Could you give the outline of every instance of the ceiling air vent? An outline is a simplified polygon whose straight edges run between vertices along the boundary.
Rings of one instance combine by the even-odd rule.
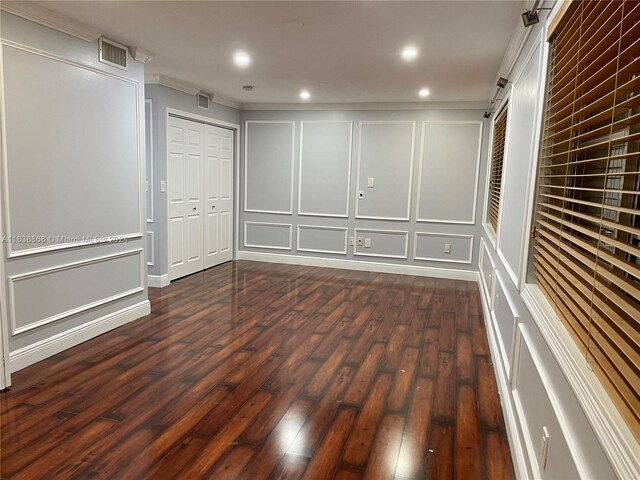
[[[199,108],[208,110],[209,108],[209,104],[210,100],[209,95],[201,92],[197,94],[197,107]]]
[[[108,64],[115,67],[126,70],[128,62],[127,48],[104,38],[100,38],[99,43],[99,61],[102,63]]]

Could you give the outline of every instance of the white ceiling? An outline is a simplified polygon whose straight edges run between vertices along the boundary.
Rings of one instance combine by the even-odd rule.
[[[95,1],[48,1],[36,3],[96,28],[115,41],[153,51],[156,55],[145,67],[147,73],[162,74],[192,83],[207,91],[222,95],[241,103],[301,103],[298,94],[303,87],[311,91],[313,103],[400,102],[420,102],[417,91],[426,86],[432,94],[423,102],[486,102],[491,99],[497,74],[512,33],[524,5],[523,1],[437,1],[323,2],[295,1],[285,2]],[[232,63],[233,53],[239,49],[249,52],[253,64],[241,70]],[[420,53],[415,62],[407,63],[400,59],[400,50],[407,44],[415,45]],[[241,87],[246,84],[255,85],[253,92],[244,92]]]

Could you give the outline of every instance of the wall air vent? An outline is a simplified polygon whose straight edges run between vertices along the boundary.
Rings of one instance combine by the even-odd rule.
[[[199,92],[197,95],[197,107],[199,108],[208,110],[210,101],[209,95],[205,93]]]
[[[107,64],[122,69],[127,70],[128,60],[128,52],[126,47],[111,41],[104,38],[100,38],[99,43],[99,62]]]

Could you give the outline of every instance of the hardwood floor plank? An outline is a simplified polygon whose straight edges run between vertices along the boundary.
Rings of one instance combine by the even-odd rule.
[[[162,478],[270,480],[280,478],[396,479],[472,477],[480,475],[487,480],[513,478],[513,470],[476,285],[471,282],[301,266],[235,261],[174,281],[166,288],[148,290],[153,313],[16,373],[10,390],[0,393],[0,458],[3,478],[89,478],[131,480]]]

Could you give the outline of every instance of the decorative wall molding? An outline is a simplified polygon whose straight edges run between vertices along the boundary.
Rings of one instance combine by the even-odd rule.
[[[240,109],[244,111],[297,111],[301,110],[308,111],[361,111],[384,110],[406,110],[410,111],[423,110],[485,110],[489,107],[489,102],[373,102],[349,103],[249,103],[240,104]]]
[[[640,446],[594,372],[589,369],[580,350],[556,315],[551,306],[537,286],[526,284],[522,292],[522,298],[541,334],[573,391],[614,470],[620,478],[640,478]]]
[[[298,215],[325,217],[340,218],[348,218],[349,214],[351,187],[351,180],[353,145],[353,121],[324,120],[301,121],[300,130],[300,145],[298,185]],[[345,208],[345,214],[331,214],[321,213],[303,212],[301,208],[302,198],[302,186],[303,156],[304,128],[305,124],[347,124],[350,126],[349,149],[348,163],[346,203]]]
[[[293,225],[285,223],[258,222],[251,221],[244,221],[244,230],[243,243],[244,247],[255,248],[271,249],[284,250],[292,250],[292,235]],[[289,231],[289,242],[288,246],[277,246],[265,245],[251,244],[247,243],[247,225],[264,225],[274,227],[286,227]]]
[[[155,266],[155,236],[153,231],[147,231],[146,235],[147,235],[148,242],[149,248],[147,252],[147,266]]]
[[[140,47],[134,47],[130,47],[132,57],[137,61],[142,63],[146,63],[156,56],[154,53]]]
[[[399,255],[383,254],[370,253],[358,251],[358,244],[355,245],[353,254],[357,256],[379,257],[384,258],[389,258],[408,259],[408,243],[409,231],[394,230],[376,229],[355,228],[354,230],[356,238],[360,232],[367,232],[381,234],[386,234],[400,236],[404,236],[404,253]]]
[[[416,222],[423,222],[447,224],[457,224],[474,225],[476,221],[476,215],[478,195],[478,187],[480,168],[482,156],[483,126],[483,121],[468,121],[423,121],[421,135],[418,181],[416,199]],[[420,200],[422,188],[422,174],[424,161],[426,130],[429,124],[433,125],[454,124],[466,124],[479,125],[478,152],[477,150],[473,205],[471,215],[471,220],[467,221],[430,219],[426,218],[421,218],[420,211]]]
[[[453,263],[472,264],[474,244],[474,235],[462,234],[439,233],[427,232],[422,232],[416,231],[414,235],[414,260],[432,261],[436,262]],[[470,245],[468,259],[464,260],[448,260],[444,258],[440,258],[418,257],[417,252],[418,236],[429,236],[449,238],[459,238],[470,239]]]
[[[149,125],[148,130],[150,134],[149,152],[145,152],[146,156],[148,153],[150,160],[150,168],[147,173],[146,187],[150,194],[150,199],[148,215],[146,219],[147,223],[154,223],[154,196],[155,192],[154,179],[154,166],[153,131],[153,101],[150,99],[145,99],[145,109],[148,105],[149,111]]]
[[[334,254],[339,254],[346,255],[348,246],[348,228],[344,227],[323,226],[307,225],[302,225],[298,224],[297,227],[297,251]],[[323,249],[317,249],[307,248],[301,247],[300,237],[300,233],[301,229],[331,230],[338,231],[342,231],[344,234],[344,249],[339,251]]]
[[[128,307],[75,327],[9,353],[9,372],[15,372],[35,363],[81,343],[151,313],[150,301],[146,300],[135,305]]]
[[[368,216],[359,214],[359,203],[357,197],[355,208],[355,219],[382,220],[409,221],[411,208],[413,180],[413,175],[415,156],[415,146],[416,124],[416,120],[361,120],[358,126],[358,140],[357,151],[358,149],[356,172],[356,192],[360,189],[361,179],[362,153],[363,125],[411,125],[412,129],[410,157],[409,172],[409,176],[407,188],[408,195],[407,204],[407,211],[405,217],[394,217]]]
[[[493,297],[490,301],[491,309],[491,318],[496,336],[496,342],[501,355],[501,363],[504,367],[507,380],[512,381],[513,360],[516,354],[515,345],[516,331],[520,316],[511,299],[508,293],[505,285],[499,272],[495,272],[493,276],[493,283],[491,290]],[[505,299],[512,318],[512,322],[510,334],[511,338],[511,349],[506,349],[505,340],[501,334],[500,323],[496,309],[499,300],[497,292],[501,292]]]
[[[513,404],[510,382],[507,380],[501,354],[496,339],[497,335],[494,329],[494,325],[491,320],[491,313],[488,300],[484,293],[488,289],[481,285],[482,281],[481,277],[478,273],[477,280],[479,286],[484,322],[489,344],[491,356],[494,366],[493,370],[495,372],[505,424],[516,476],[520,480],[532,480],[529,470],[529,465],[528,456],[520,434],[519,420]]]
[[[141,86],[139,82],[123,76],[88,66],[78,62],[11,41],[2,39],[0,45],[10,47],[72,66],[128,83],[133,85],[135,89],[136,109],[139,117],[143,116],[144,112],[140,112],[140,106],[141,102],[140,95]],[[110,234],[127,240],[141,239],[143,235],[144,209],[141,177],[142,173],[142,148],[144,144],[140,127],[140,122],[137,122],[136,129],[137,149],[138,201],[138,232]],[[21,257],[66,249],[71,249],[85,246],[106,244],[111,241],[108,236],[101,240],[56,244],[14,251],[8,242],[6,246],[6,254],[7,258]],[[11,211],[9,199],[8,159],[7,158],[6,143],[2,143],[1,162],[3,174],[3,205],[2,205],[6,236],[12,237],[10,215]],[[5,118],[4,90],[0,99],[0,117]],[[5,126],[3,121],[2,130],[2,136],[6,138]],[[1,77],[0,79],[0,88],[3,88]]]
[[[274,263],[332,268],[350,270],[409,275],[468,281],[477,281],[477,272],[462,270],[400,264],[392,264],[380,262],[372,262],[357,260],[335,259],[301,256],[289,254],[277,254],[260,252],[238,251],[236,260],[247,260]]]
[[[145,84],[158,84],[194,96],[198,93],[206,89],[190,82],[182,80],[166,75],[159,73],[145,73]],[[220,94],[212,93],[210,97],[213,103],[239,109],[241,105],[240,103],[230,98]]]
[[[102,32],[87,25],[63,15],[31,2],[4,0],[0,4],[0,9],[7,12],[53,29],[81,39],[90,42],[96,41],[102,36]]]
[[[51,323],[56,322],[112,302],[140,293],[144,291],[144,277],[146,269],[143,263],[144,256],[142,248],[133,250],[107,255],[33,271],[8,277],[8,301],[11,330],[11,335],[15,336]],[[106,262],[112,260],[123,258],[130,256],[139,256],[140,279],[139,286],[102,299],[85,304],[31,323],[18,328],[16,321],[15,300],[14,296],[16,283],[36,277],[89,265]]]

